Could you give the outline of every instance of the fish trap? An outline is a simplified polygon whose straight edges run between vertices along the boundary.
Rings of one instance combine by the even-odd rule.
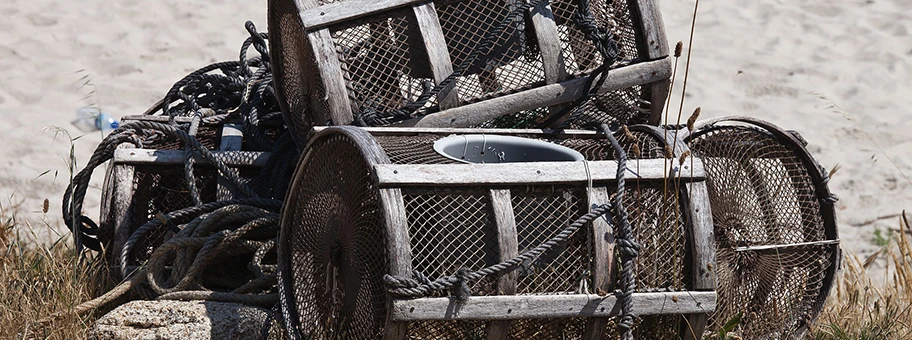
[[[716,271],[718,300],[711,327],[718,328],[739,313],[743,314],[737,331],[745,338],[770,339],[800,339],[821,312],[832,287],[841,257],[834,207],[837,197],[829,192],[827,172],[813,159],[800,135],[760,120],[746,117],[730,117],[707,122],[685,138],[693,153],[704,162],[716,246]]]
[[[132,234],[144,224],[165,214],[197,205],[192,196],[185,171],[187,152],[183,141],[172,136],[152,132],[140,138],[143,144],[140,148],[131,143],[120,144],[114,152],[111,164],[106,173],[103,190],[98,235],[110,263],[121,269],[114,272],[129,273],[145,262],[158,246],[174,233],[166,227],[157,228],[144,235],[133,246],[125,258],[121,259],[123,248]],[[243,135],[239,125],[218,123],[199,123],[195,135],[202,146],[213,151],[214,156],[222,161],[244,181],[249,182],[256,178],[269,156],[266,152],[242,151]],[[236,197],[237,189],[231,181],[220,175],[218,169],[197,155],[193,159],[193,179],[202,203],[228,200]],[[170,117],[151,115],[123,117],[124,125],[134,122],[148,122],[167,123]],[[189,130],[192,119],[187,117],[175,117],[175,122]]]
[[[400,0],[394,1],[353,0],[333,1],[315,0],[307,1],[273,0],[269,2],[270,48],[278,98],[289,121],[296,133],[303,136],[313,126],[357,124],[375,126],[395,123],[429,127],[531,127],[586,92],[587,76],[603,63],[603,57],[575,23],[573,18],[578,1],[457,0],[443,1]],[[607,79],[584,109],[583,122],[659,123],[672,69],[662,21],[655,3],[650,0],[614,0],[605,2],[592,1],[584,11],[592,17],[597,25],[609,31],[618,47],[618,55]],[[462,70],[460,75],[426,103],[420,101],[423,94],[446,79],[456,70]],[[416,103],[424,104],[405,114],[395,111]],[[387,119],[373,119],[395,113]]]
[[[531,338],[549,339],[616,338],[615,317],[621,309],[617,292],[619,284],[616,218],[598,218],[541,256],[521,263],[516,269],[469,282],[472,297],[460,302],[447,291],[434,291],[420,297],[405,298],[389,292],[383,276],[439,278],[467,268],[477,270],[514,257],[542,244],[594,206],[609,203],[616,193],[616,156],[602,135],[588,131],[568,131],[558,135],[535,130],[379,128],[331,127],[318,128],[299,164],[283,208],[281,233],[278,244],[281,305],[288,334],[295,338],[346,339]],[[710,268],[715,252],[702,162],[698,159],[666,159],[663,131],[650,127],[635,127],[618,138],[630,156],[624,200],[633,230],[632,237],[642,246],[634,266],[633,313],[639,316],[633,332],[643,338],[691,338],[699,336],[717,301]],[[526,151],[506,148],[502,143],[524,137]]]

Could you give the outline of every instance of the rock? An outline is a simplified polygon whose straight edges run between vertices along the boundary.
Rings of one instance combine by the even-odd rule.
[[[122,305],[97,320],[89,335],[90,339],[122,339],[126,340],[161,339],[254,339],[259,338],[270,311],[260,308],[231,303],[200,301],[135,301]]]

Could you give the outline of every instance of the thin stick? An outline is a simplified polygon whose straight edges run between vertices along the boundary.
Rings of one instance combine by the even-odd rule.
[[[684,104],[687,85],[689,74],[690,64],[693,46],[693,39],[695,28],[695,24],[697,16],[697,12],[699,4],[699,0],[696,0],[693,14],[692,23],[688,46],[688,54],[686,60],[685,73],[682,92],[678,115],[676,125],[680,125],[681,118]],[[674,140],[673,149],[676,145],[678,136],[676,133]]]

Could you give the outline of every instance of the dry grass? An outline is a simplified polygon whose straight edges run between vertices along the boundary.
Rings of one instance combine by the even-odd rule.
[[[56,312],[65,311],[90,298],[108,287],[106,273],[96,260],[86,259],[80,261],[71,246],[69,238],[63,238],[49,247],[38,247],[32,242],[17,236],[18,232],[33,234],[32,226],[22,224],[17,221],[15,208],[9,209],[0,204],[0,255],[0,339],[84,339],[88,329],[94,319],[94,315],[80,316],[68,315],[46,323],[37,322]]]
[[[912,228],[905,213],[901,216],[900,227],[891,237],[889,244],[879,252],[862,262],[856,255],[847,255],[843,264],[843,271],[838,279],[828,304],[819,319],[813,333],[814,339],[912,339],[912,241],[910,235]],[[872,264],[878,256],[885,257],[888,276],[879,285],[868,275],[866,268]]]

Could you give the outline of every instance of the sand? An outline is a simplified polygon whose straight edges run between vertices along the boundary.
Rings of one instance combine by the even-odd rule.
[[[830,185],[839,196],[838,215],[844,248],[864,256],[878,248],[872,240],[876,231],[897,227],[896,217],[885,218],[912,207],[912,138],[907,137],[912,128],[912,14],[907,8],[907,0],[831,1],[703,1],[698,15],[683,119],[699,105],[705,118],[735,115],[754,116],[802,133],[815,157],[828,169],[840,166]],[[242,24],[250,19],[266,31],[266,2],[184,1],[170,0],[138,3],[91,0],[71,1],[54,0],[42,1],[7,0],[0,4],[0,23],[6,30],[0,46],[0,127],[5,145],[0,150],[0,202],[6,213],[16,212],[19,220],[32,226],[43,242],[56,239],[55,233],[66,234],[60,218],[61,198],[68,179],[69,142],[67,136],[44,131],[50,126],[61,127],[75,137],[84,134],[70,123],[78,108],[95,103],[104,111],[116,117],[142,113],[185,74],[210,62],[236,59],[241,41],[247,36]],[[670,43],[688,39],[694,1],[664,0],[660,2]],[[73,143],[78,167],[83,167],[102,136],[98,132],[86,134]],[[86,214],[97,219],[102,175],[99,170],[86,200]],[[682,84],[680,76],[672,105],[678,107]],[[94,86],[80,86],[80,79],[87,75]],[[51,203],[47,214],[41,211],[44,198]]]

